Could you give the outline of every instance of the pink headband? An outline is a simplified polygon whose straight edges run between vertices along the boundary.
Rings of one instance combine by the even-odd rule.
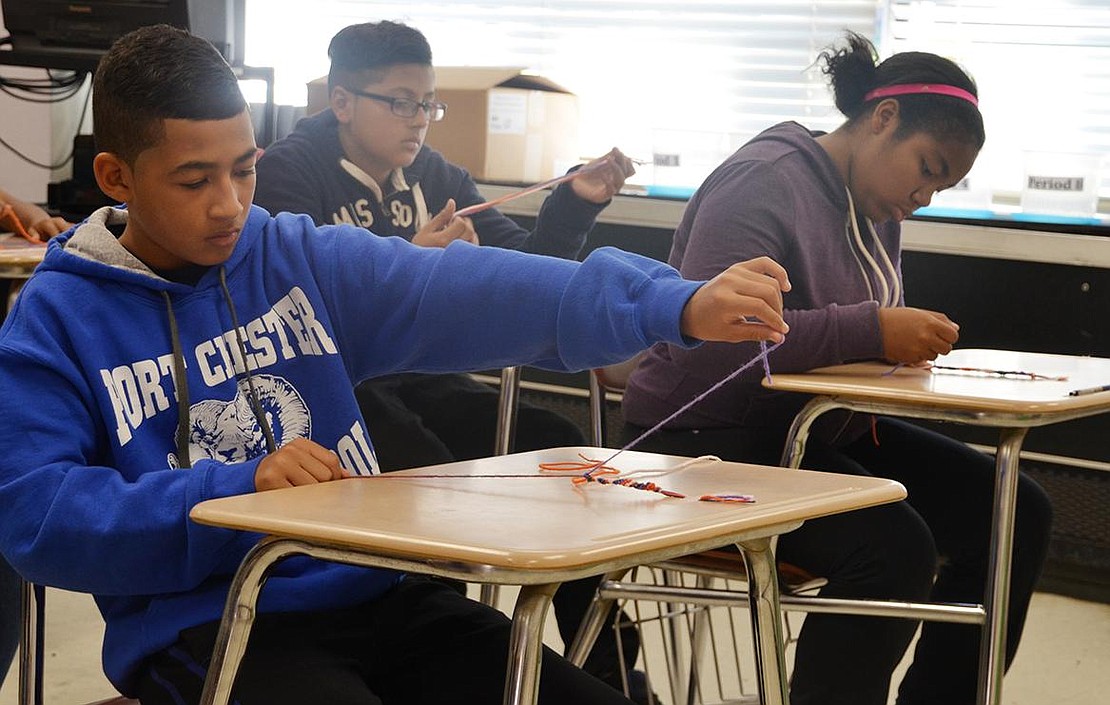
[[[963,99],[977,107],[978,103],[977,97],[965,90],[954,86],[942,84],[903,84],[891,85],[875,89],[867,93],[864,97],[865,103],[873,99],[910,94],[939,94]]]

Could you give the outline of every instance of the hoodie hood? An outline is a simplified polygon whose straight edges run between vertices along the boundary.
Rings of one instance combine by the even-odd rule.
[[[268,214],[260,208],[252,207],[231,257],[220,266],[210,268],[194,286],[170,281],[160,276],[122,246],[110,227],[126,225],[128,218],[127,210],[123,205],[99,208],[80,224],[51,240],[39,270],[65,272],[114,282],[155,292],[165,291],[174,294],[183,294],[199,289],[219,286],[219,268],[232,272],[244,260],[246,254],[257,240],[268,218]]]
[[[773,162],[786,157],[797,160],[811,172],[812,179],[809,183],[819,187],[822,195],[838,206],[847,209],[847,186],[831,157],[815,139],[825,133],[821,131],[812,131],[796,122],[790,121],[775,125],[758,134],[744,147],[746,159]]]
[[[773,161],[791,154],[791,159],[804,165],[811,173],[811,183],[830,204],[844,213],[843,233],[848,245],[848,249],[857,264],[861,279],[866,285],[869,299],[875,300],[881,307],[897,306],[901,299],[900,274],[889,251],[890,246],[897,248],[899,227],[892,223],[886,227],[882,237],[871,220],[856,212],[853,198],[847,185],[829,154],[815,139],[824,133],[810,131],[794,121],[774,126],[756,136],[746,148],[748,158]]]

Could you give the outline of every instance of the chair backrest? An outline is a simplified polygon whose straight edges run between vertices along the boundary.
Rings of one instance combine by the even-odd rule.
[[[641,353],[630,359],[604,367],[591,369],[589,377],[590,440],[592,445],[602,447],[606,446],[606,402],[609,395],[618,395],[622,393],[632,372],[645,354]]]

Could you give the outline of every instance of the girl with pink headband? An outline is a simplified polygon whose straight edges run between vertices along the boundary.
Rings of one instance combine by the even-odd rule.
[[[942,313],[907,306],[902,286],[900,222],[969,172],[986,138],[974,81],[953,62],[931,53],[905,51],[878,63],[873,45],[863,37],[850,33],[843,48],[826,50],[818,59],[846,121],[830,133],[814,132],[795,122],[777,124],[755,137],[719,166],[692,197],[675,236],[669,261],[688,277],[705,278],[754,256],[770,256],[788,269],[794,288],[783,296],[790,333],[769,358],[773,370],[787,373],[870,358],[919,365],[950,351],[959,338],[959,326]],[[812,521],[779,539],[778,558],[829,581],[821,594],[828,597],[982,602],[986,578],[994,472],[993,459],[957,441],[894,418],[824,414],[811,433],[803,466],[813,469],[891,477],[910,490],[906,502]],[[911,620],[809,613],[799,636],[791,689],[791,705],[886,705],[893,673],[919,626]],[[711,454],[731,460],[778,465],[789,424],[807,398],[762,389],[760,369],[737,377],[639,445],[641,449],[692,456]],[[718,344],[685,351],[671,345],[654,346],[631,377],[624,396],[625,443],[650,428],[759,352],[750,344]],[[898,694],[898,705],[969,705],[975,702],[980,627],[926,622]],[[1029,602],[1047,552],[1051,509],[1045,493],[1025,475],[1020,481],[1010,599],[1007,664],[1017,648]]]

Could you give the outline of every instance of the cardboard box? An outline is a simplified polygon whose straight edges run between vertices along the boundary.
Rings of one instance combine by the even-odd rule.
[[[329,98],[327,84],[327,75],[319,78],[312,80],[307,83],[307,100],[306,115],[312,115],[319,112],[328,106],[329,102]]]
[[[483,67],[436,67],[437,99],[449,105],[444,120],[431,125],[426,140],[429,146],[443,153],[448,160],[467,169],[476,180],[488,182],[533,183],[559,175],[578,162],[578,108],[576,96],[547,78],[523,74],[520,68]],[[326,77],[308,83],[309,115],[327,105]]]

